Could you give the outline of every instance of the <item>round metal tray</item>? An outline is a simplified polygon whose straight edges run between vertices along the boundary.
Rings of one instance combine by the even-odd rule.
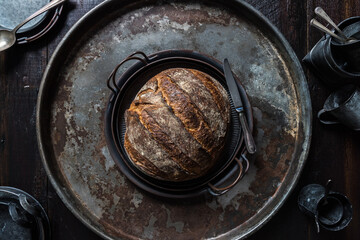
[[[306,81],[299,62],[290,46],[274,26],[258,12],[242,1],[124,1],[110,0],[102,3],[85,15],[66,35],[55,51],[44,74],[39,93],[37,109],[37,130],[40,153],[49,178],[63,202],[87,226],[106,239],[235,239],[244,238],[255,231],[271,218],[284,202],[298,180],[309,150],[311,130],[311,103]],[[246,90],[253,108],[255,140],[259,151],[250,158],[250,168],[245,177],[227,193],[217,197],[202,197],[186,200],[169,200],[151,195],[132,184],[118,169],[109,153],[104,134],[104,117],[110,93],[106,85],[107,78],[118,63],[132,52],[141,51],[148,54],[167,49],[190,49],[220,59],[228,58],[233,71],[240,79]]]

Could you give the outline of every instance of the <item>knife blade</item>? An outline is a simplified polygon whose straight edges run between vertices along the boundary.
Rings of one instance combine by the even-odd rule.
[[[249,128],[244,111],[244,109],[240,94],[235,80],[230,67],[229,61],[225,58],[224,61],[223,65],[226,82],[234,105],[236,110],[239,115],[240,123],[242,128],[243,128],[245,143],[247,150],[250,154],[252,154],[256,152],[256,146],[252,135]]]

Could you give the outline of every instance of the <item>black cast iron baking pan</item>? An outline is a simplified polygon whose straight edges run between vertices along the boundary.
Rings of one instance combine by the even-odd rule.
[[[225,174],[232,169],[227,169],[231,164],[236,156],[245,151],[242,145],[243,141],[238,116],[233,106],[231,106],[231,121],[226,140],[225,146],[220,160],[208,174],[202,177],[188,181],[176,182],[164,181],[156,179],[137,169],[127,155],[124,146],[124,137],[126,129],[125,122],[125,112],[129,107],[135,96],[143,85],[152,77],[166,69],[179,67],[196,69],[204,72],[208,74],[218,81],[227,89],[221,63],[211,58],[200,53],[189,50],[167,50],[152,54],[148,57],[143,53],[144,57],[139,54],[142,60],[136,63],[123,74],[112,89],[115,95],[111,95],[105,119],[105,133],[111,154],[114,159],[124,174],[138,186],[156,195],[168,197],[181,198],[198,195],[204,193],[209,186],[208,185],[213,179],[222,180],[219,176],[229,178],[231,174]],[[252,128],[252,116],[250,103],[245,93],[243,97],[245,104],[248,120]],[[245,168],[241,168],[241,172],[236,173],[242,175]],[[131,60],[134,55],[133,54],[127,58]],[[216,185],[216,181],[210,184]],[[239,88],[243,88],[239,83]]]

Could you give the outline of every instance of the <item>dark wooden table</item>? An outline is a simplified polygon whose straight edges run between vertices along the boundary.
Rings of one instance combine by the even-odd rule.
[[[87,12],[98,4],[101,0],[72,0],[64,7],[64,13],[58,23],[45,37],[31,44],[17,46],[0,55],[0,185],[19,188],[31,194],[38,199],[47,211],[51,221],[53,240],[85,239],[89,240],[101,238],[87,228],[66,208],[57,195],[48,180],[40,159],[36,137],[36,103],[38,90],[43,72],[50,57],[58,43],[75,22]],[[281,209],[266,225],[249,238],[251,239],[360,239],[360,133],[352,131],[342,126],[331,127],[322,125],[315,116],[313,120],[312,142],[309,156],[304,170],[297,186]],[[348,17],[360,15],[360,2],[353,0],[335,0],[331,1],[309,0],[302,1],[294,0],[246,0],[262,13],[282,32],[301,60],[322,35],[319,31],[309,28],[309,20],[315,16],[314,11],[316,6],[322,6],[337,23]],[[329,232],[324,230],[317,234],[314,222],[302,214],[297,207],[297,197],[301,188],[308,184],[313,183],[325,184],[330,177],[334,181],[333,189],[347,195],[352,203],[354,212],[352,221],[346,229],[338,232]],[[313,112],[314,116],[318,111],[331,91],[304,66],[312,101]]]

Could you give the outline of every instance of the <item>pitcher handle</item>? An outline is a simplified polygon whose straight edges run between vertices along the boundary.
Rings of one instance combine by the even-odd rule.
[[[329,125],[330,124],[339,124],[339,122],[334,119],[335,120],[327,120],[323,119],[324,114],[328,113],[329,112],[324,109],[322,109],[318,112],[317,116],[321,123]]]

